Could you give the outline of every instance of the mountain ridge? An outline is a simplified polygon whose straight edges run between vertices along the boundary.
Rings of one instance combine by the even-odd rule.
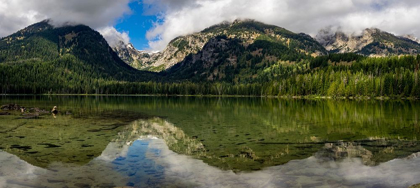
[[[37,59],[43,61],[53,61],[67,55],[74,56],[75,58],[112,77],[118,77],[119,71],[130,73],[134,75],[139,72],[120,59],[118,55],[108,44],[104,37],[98,32],[85,25],[66,25],[59,27],[55,27],[51,25],[49,20],[44,20],[24,28],[11,35],[5,37],[0,40],[0,63],[4,63],[18,61],[32,60]]]
[[[199,53],[212,38],[225,35],[229,38],[237,38],[243,41],[245,47],[251,44],[261,35],[265,35],[279,39],[283,38],[284,40],[293,39],[300,35],[302,41],[313,43],[318,42],[324,49],[320,50],[316,53],[310,55],[314,57],[331,53],[356,53],[366,56],[377,57],[381,57],[397,55],[412,55],[420,53],[420,40],[411,35],[399,36],[394,35],[376,28],[368,28],[363,30],[361,34],[347,34],[339,30],[332,33],[329,29],[321,30],[315,37],[302,33],[294,33],[284,28],[259,22],[254,20],[246,19],[241,19],[231,22],[224,22],[209,27],[199,32],[174,38],[162,52],[153,53],[135,50],[133,52],[131,44],[122,44],[126,47],[113,48],[125,62],[140,70],[143,70],[156,72],[167,71],[177,64],[183,62],[188,55],[193,55]],[[125,50],[129,45],[131,49]],[[291,48],[300,48],[294,46]],[[305,49],[299,49],[304,51]]]
[[[352,53],[337,54],[328,52],[321,44],[306,34],[294,33],[283,28],[252,21],[246,21],[228,25],[220,25],[206,29],[207,34],[211,36],[201,49],[187,55],[178,63],[166,70],[159,73],[154,73],[136,70],[121,60],[99,33],[86,26],[73,26],[52,28],[44,23],[35,24],[0,41],[0,81],[1,93],[40,94],[64,93],[69,94],[147,94],[170,95],[241,95],[264,96],[294,96],[371,97],[375,96],[396,97],[420,97],[419,77],[420,55],[395,56],[383,58],[372,58]],[[172,52],[180,57],[188,52],[190,41],[182,37],[171,42],[174,47]],[[419,45],[414,41],[380,33],[384,39],[398,39],[396,45],[406,44]],[[374,45],[366,45],[375,49],[380,48]],[[127,46],[127,50],[134,50],[133,46]],[[204,38],[205,34],[198,36]]]
[[[290,48],[297,48],[301,51],[305,51],[309,53],[309,51],[311,56],[326,55],[326,50],[321,46],[311,36],[301,33],[297,34],[280,27],[266,24],[253,20],[246,19],[244,20],[236,20],[233,22],[223,22],[220,24],[214,25],[205,29],[200,32],[174,38],[162,52],[155,54],[154,59],[145,59],[145,62],[140,59],[136,59],[140,62],[144,62],[140,69],[143,70],[148,70],[161,71],[166,70],[185,59],[188,55],[197,53],[213,38],[224,35],[231,39],[236,38],[243,41],[244,46],[248,46],[254,42],[260,36],[264,37],[265,36],[282,42]],[[131,64],[136,61],[125,61],[129,64]],[[120,57],[123,57],[124,52],[120,53]],[[137,55],[133,53],[133,56]]]
[[[327,30],[322,30],[317,34],[316,39],[331,53],[356,53],[361,54],[367,56],[378,57],[382,57],[396,55],[412,55],[420,53],[420,45],[413,36],[397,36],[393,34],[381,30],[377,28],[368,28],[363,30],[361,34],[347,34],[341,31],[337,31],[333,33]]]
[[[112,80],[117,81],[148,81],[155,78],[154,74],[137,70],[123,62],[111,48],[101,34],[87,26],[81,25],[57,27],[53,27],[47,20],[30,25],[20,30],[13,34],[3,38],[0,41],[0,69],[4,75],[10,76],[2,79],[2,91],[7,93],[12,91],[26,93],[32,89],[36,94],[41,89],[43,93],[47,93],[55,88],[66,88],[76,93],[82,92],[83,88],[90,88],[93,84],[97,89],[101,83],[105,83]],[[19,90],[15,91],[17,87]]]

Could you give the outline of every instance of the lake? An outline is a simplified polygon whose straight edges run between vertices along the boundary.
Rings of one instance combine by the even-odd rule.
[[[3,111],[11,114],[0,116],[0,187],[168,187],[406,187],[420,182],[420,144],[417,138],[420,134],[420,103],[413,101],[300,100],[284,99],[248,98],[174,97],[31,96],[9,97],[2,96],[0,104],[17,104],[26,108],[24,115],[19,111]],[[56,116],[49,113],[54,105],[60,110]]]

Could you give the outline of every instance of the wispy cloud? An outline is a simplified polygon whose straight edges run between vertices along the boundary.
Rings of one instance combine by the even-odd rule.
[[[420,27],[418,27],[420,14],[420,1],[416,0],[301,0],[200,0],[141,0],[144,7],[143,13],[147,15],[157,15],[159,19],[153,28],[149,29],[146,36],[149,41],[149,45],[152,50],[162,50],[173,38],[202,30],[212,25],[241,18],[248,18],[279,26],[297,32],[303,32],[315,36],[320,29],[332,26],[346,32],[358,32],[366,28],[375,27],[398,35],[411,34],[420,38]],[[49,18],[57,25],[67,22],[84,24],[100,31],[112,45],[118,39],[125,41],[129,40],[127,34],[119,32],[112,26],[131,12],[129,3],[136,0],[74,0],[70,1],[48,0],[41,1],[35,0],[3,0],[0,4],[0,37],[8,35],[33,23]]]
[[[318,0],[249,0],[245,1],[241,0],[181,0],[177,1],[165,0],[144,0],[145,7],[152,13],[160,14],[162,18],[161,22],[157,23],[155,27],[148,31],[147,37],[150,41],[149,44],[152,49],[157,50],[163,50],[169,41],[178,36],[200,31],[212,25],[225,21],[232,21],[239,18],[248,18],[283,27],[291,30],[295,32],[303,32],[314,35],[321,29],[330,26],[340,27],[344,32],[358,32],[365,28],[376,27],[399,35],[406,34],[413,34],[420,37],[420,29],[417,21],[420,16],[420,2],[413,0]]]
[[[112,26],[121,18],[131,13],[130,7],[129,6],[130,0],[73,0],[69,1],[63,0],[1,0],[0,7],[0,37],[6,36],[33,23],[41,21],[44,19],[51,19],[54,25],[59,26],[67,22],[78,24],[84,24],[96,29],[102,29],[99,31],[106,31],[108,35],[107,39],[113,40],[117,38],[111,38],[112,36],[125,38],[125,33],[118,33]],[[110,35],[111,30],[113,35]]]

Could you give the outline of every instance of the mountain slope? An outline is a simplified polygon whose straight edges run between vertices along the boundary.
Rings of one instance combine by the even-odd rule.
[[[372,29],[365,29],[361,35],[348,35],[340,31],[335,33],[331,33],[327,30],[321,30],[317,36],[317,40],[331,53],[357,53],[368,56],[386,56],[395,55],[412,54],[416,54],[420,53],[420,44],[416,41],[407,37],[400,37],[374,28]]]
[[[178,37],[172,40],[165,49],[165,50],[160,53],[154,54],[153,58],[139,58],[138,61],[143,62],[140,69],[159,71],[165,70],[184,60],[189,55],[199,53],[210,42],[214,39],[221,36],[226,36],[228,40],[239,40],[242,46],[246,48],[252,44],[257,40],[271,40],[288,48],[303,54],[315,56],[326,54],[326,50],[317,42],[309,36],[304,34],[297,34],[282,28],[265,24],[251,20],[238,20],[232,23],[227,22],[210,27],[200,32],[185,36]],[[123,56],[120,52],[119,57]]]
[[[0,63],[4,63],[8,64],[15,63],[24,63],[30,61],[36,61],[47,62],[64,58],[70,56],[78,61],[83,63],[88,69],[92,69],[91,73],[99,77],[105,78],[109,77],[117,79],[123,79],[134,80],[138,77],[139,72],[124,63],[108,45],[106,41],[99,33],[84,25],[70,26],[55,28],[48,23],[48,21],[44,21],[30,26],[0,40]]]
[[[133,67],[140,70],[154,71],[158,71],[162,70],[159,68],[155,68],[149,65],[155,62],[160,58],[161,54],[160,52],[152,52],[142,51],[135,49],[133,45],[131,43],[125,44],[124,42],[120,41],[113,49],[124,62]]]
[[[258,81],[264,81],[259,78],[265,69],[282,64],[297,64],[306,62],[313,57],[326,54],[325,49],[317,42],[309,36],[304,34],[297,34],[279,27],[268,25],[259,22],[249,21],[236,22],[229,24],[222,24],[206,29],[202,33],[210,34],[219,33],[208,40],[202,49],[195,53],[188,55],[182,62],[175,65],[165,72],[167,77],[171,79],[175,79],[199,81],[223,81],[239,83],[246,83]]]
[[[109,81],[148,81],[155,78],[155,75],[151,73],[138,71],[122,61],[115,52],[111,49],[106,41],[99,33],[84,25],[67,26],[55,28],[46,21],[43,21],[27,27],[9,36],[5,37],[0,40],[0,65],[2,92],[5,93],[11,92],[26,93],[30,90],[37,93],[41,92],[44,93],[52,91],[56,91],[60,88],[67,88],[73,92],[79,93],[86,88],[91,88],[92,85],[103,85]],[[15,88],[21,88],[17,92]]]

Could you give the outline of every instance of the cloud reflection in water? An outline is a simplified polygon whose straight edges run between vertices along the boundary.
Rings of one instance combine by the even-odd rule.
[[[349,158],[339,162],[320,160],[315,157],[310,157],[306,159],[291,161],[285,165],[266,168],[260,171],[236,173],[232,171],[224,171],[189,156],[177,154],[170,150],[163,139],[136,140],[128,149],[117,144],[111,142],[102,155],[84,166],[76,166],[60,163],[53,163],[48,170],[33,166],[13,155],[0,151],[0,187],[15,187],[36,186],[61,187],[65,185],[73,186],[77,185],[102,186],[106,185],[121,186],[128,185],[144,187],[154,185],[167,186],[171,185],[201,187],[221,187],[225,186],[240,187],[305,187],[326,186],[335,187],[339,186],[350,187],[360,186],[367,187],[379,186],[384,187],[405,187],[419,182],[420,172],[418,168],[420,164],[420,158],[395,159],[377,166],[365,166],[359,158]],[[147,164],[154,166],[140,165],[136,170],[135,174],[130,177],[129,172],[133,168],[133,164]],[[111,152],[112,156],[108,156]]]
[[[293,160],[283,165],[269,167],[259,171],[235,173],[231,170],[223,170],[187,155],[179,154],[171,150],[168,146],[177,147],[176,142],[184,142],[190,147],[202,147],[201,143],[191,139],[181,130],[165,120],[152,120],[146,121],[140,120],[129,125],[127,129],[119,134],[114,141],[110,142],[102,154],[87,164],[82,166],[57,162],[51,163],[48,169],[39,168],[28,163],[14,155],[0,151],[0,187],[69,187],[104,187],[123,186],[144,187],[167,186],[190,187],[315,187],[320,186],[337,187],[406,187],[420,182],[420,173],[418,169],[420,162],[419,154],[414,154],[407,158],[401,159],[396,159],[374,166],[369,166],[360,158],[345,157],[341,159],[333,158],[317,155],[301,160]],[[359,146],[352,146],[347,144],[346,148],[352,148],[354,153],[361,153],[365,155],[372,155]]]

